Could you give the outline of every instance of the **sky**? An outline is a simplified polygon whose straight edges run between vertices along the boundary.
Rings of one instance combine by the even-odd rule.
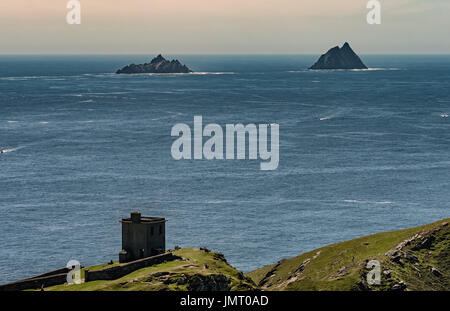
[[[66,20],[68,0],[0,0],[0,54],[197,54],[315,54],[325,52],[328,48],[348,42],[360,54],[450,54],[450,0],[381,0],[382,25],[369,25],[366,21],[366,16],[369,11],[366,7],[368,0],[81,0],[81,25],[68,25]]]

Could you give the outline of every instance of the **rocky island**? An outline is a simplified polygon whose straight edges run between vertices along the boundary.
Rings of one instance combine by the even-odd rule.
[[[182,64],[177,60],[173,60],[169,61],[164,58],[160,53],[158,56],[152,59],[150,63],[138,64],[131,64],[120,69],[115,74],[130,74],[153,73],[188,73],[193,72],[187,66]]]
[[[355,53],[347,42],[340,48],[337,46],[331,49],[325,54],[323,54],[315,64],[309,68],[314,70],[345,69],[368,69],[364,64],[356,53]]]

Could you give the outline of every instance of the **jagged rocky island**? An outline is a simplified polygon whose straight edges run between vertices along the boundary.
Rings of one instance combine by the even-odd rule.
[[[189,73],[194,72],[185,65],[181,64],[178,60],[173,60],[169,61],[164,58],[160,53],[157,57],[153,58],[150,63],[138,64],[131,64],[120,69],[115,74],[129,74],[152,73]]]
[[[331,49],[325,54],[323,54],[315,64],[309,68],[314,70],[345,69],[368,69],[358,56],[352,49],[347,42],[340,48],[337,46]]]

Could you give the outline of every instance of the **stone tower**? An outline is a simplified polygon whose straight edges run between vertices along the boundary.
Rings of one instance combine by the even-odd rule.
[[[131,261],[160,254],[165,252],[165,226],[166,218],[149,217],[141,217],[140,212],[132,212],[130,218],[125,218],[120,221],[122,224],[122,249],[119,254],[119,262],[122,263]]]

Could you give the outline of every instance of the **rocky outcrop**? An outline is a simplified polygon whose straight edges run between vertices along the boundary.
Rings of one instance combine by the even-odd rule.
[[[337,46],[331,49],[325,54],[323,54],[315,64],[309,68],[315,70],[338,69],[367,69],[367,68],[356,53],[355,53],[347,42],[340,48]]]
[[[220,274],[216,274],[206,275],[197,274],[189,278],[187,289],[190,291],[230,291],[231,287],[231,281],[225,276]]]
[[[149,277],[145,282],[160,282],[166,285],[172,285],[175,287],[181,287],[186,286],[186,289],[190,291],[231,291],[231,280],[222,274],[211,274],[205,275],[196,273],[192,275],[189,274],[179,273],[159,272],[151,275]]]
[[[120,74],[129,74],[152,73],[188,73],[192,72],[188,67],[182,64],[177,60],[173,60],[169,61],[164,58],[160,53],[158,56],[153,59],[150,63],[138,64],[131,64],[120,69],[115,73]]]

